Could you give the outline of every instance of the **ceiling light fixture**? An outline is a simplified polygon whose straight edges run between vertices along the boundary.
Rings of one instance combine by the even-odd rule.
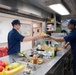
[[[63,4],[52,4],[54,5],[49,5],[50,8],[56,12],[61,15],[69,15],[70,14],[68,10],[65,8]]]
[[[50,0],[46,2],[47,6],[49,6],[49,8],[50,8],[56,12],[61,15],[69,15],[70,14],[70,10],[66,3],[65,4],[64,0]]]

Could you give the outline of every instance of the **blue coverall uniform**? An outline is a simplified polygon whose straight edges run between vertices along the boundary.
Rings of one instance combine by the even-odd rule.
[[[73,60],[72,61],[73,65],[73,69],[74,75],[76,75],[76,28],[72,29],[74,30],[70,30],[72,31],[66,36],[64,38],[66,42],[70,42],[71,47],[72,51]]]
[[[8,55],[13,54],[20,52],[20,42],[23,41],[24,36],[21,35],[17,30],[13,28],[8,34]]]

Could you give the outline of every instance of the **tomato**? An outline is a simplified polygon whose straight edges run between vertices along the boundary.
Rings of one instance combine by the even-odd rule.
[[[4,62],[2,62],[2,66],[5,67],[6,66]]]
[[[3,67],[1,65],[0,67],[0,72],[2,72],[3,71]]]
[[[4,61],[6,67],[8,64],[8,62],[6,61]]]
[[[0,62],[0,66],[5,67],[6,66],[4,62]]]

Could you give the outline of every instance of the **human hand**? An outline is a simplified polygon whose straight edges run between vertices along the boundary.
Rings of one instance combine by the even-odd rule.
[[[42,37],[49,38],[51,36],[43,32],[41,34]]]
[[[50,35],[47,34],[42,37],[46,38],[50,38]]]
[[[34,39],[38,39],[42,37],[41,34],[42,33],[39,33],[35,35],[34,38]]]
[[[67,42],[63,47],[64,49],[68,48],[66,47],[71,43]]]
[[[62,48],[66,49],[67,47],[67,45],[64,45]]]

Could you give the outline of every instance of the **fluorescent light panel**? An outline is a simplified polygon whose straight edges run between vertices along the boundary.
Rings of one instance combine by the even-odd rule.
[[[49,5],[50,8],[61,15],[69,15],[70,14],[68,10],[62,5],[64,4],[52,4],[54,5]]]

